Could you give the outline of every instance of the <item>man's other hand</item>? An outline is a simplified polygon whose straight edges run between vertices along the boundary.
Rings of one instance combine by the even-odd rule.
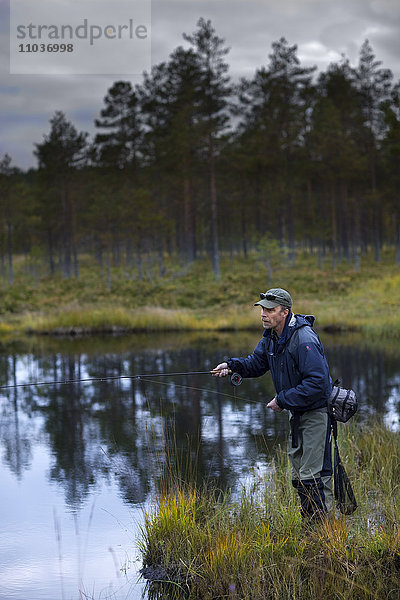
[[[283,409],[279,407],[279,406],[276,401],[276,397],[274,397],[267,405],[267,407],[277,412],[282,412]]]

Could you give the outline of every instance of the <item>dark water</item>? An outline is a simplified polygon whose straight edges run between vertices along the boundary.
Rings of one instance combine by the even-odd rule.
[[[286,444],[287,416],[266,410],[265,404],[274,394],[269,376],[245,382],[235,389],[227,380],[217,380],[207,375],[184,375],[172,377],[153,377],[137,379],[116,379],[2,389],[0,397],[0,461],[1,479],[0,512],[0,600],[136,599],[145,597],[144,585],[137,573],[141,565],[137,541],[144,509],[152,504],[155,486],[165,471],[183,479],[209,480],[222,487],[239,488],[251,473],[261,474],[267,469],[276,446]],[[227,356],[247,355],[258,341],[258,333],[214,335],[161,335],[71,340],[33,340],[2,346],[0,356],[0,385],[113,377],[151,373],[202,371],[210,369]],[[380,416],[392,428],[399,429],[400,399],[400,349],[395,345],[366,345],[361,338],[322,336],[333,378],[342,377],[344,385],[355,389],[362,401],[357,420],[361,423],[372,416]]]

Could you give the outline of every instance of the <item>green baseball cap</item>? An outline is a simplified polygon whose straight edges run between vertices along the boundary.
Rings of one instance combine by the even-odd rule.
[[[273,288],[264,293],[260,293],[260,300],[253,305],[255,306],[259,305],[265,308],[273,308],[280,305],[286,308],[291,308],[292,304],[292,299],[289,293],[285,290],[281,288]]]

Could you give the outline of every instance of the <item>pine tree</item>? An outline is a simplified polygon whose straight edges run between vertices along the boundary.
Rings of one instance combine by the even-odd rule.
[[[284,37],[273,43],[268,67],[262,67],[256,71],[254,78],[250,81],[243,80],[239,89],[239,113],[242,117],[239,132],[248,147],[249,162],[254,164],[252,168],[260,179],[257,197],[258,206],[258,222],[267,224],[269,231],[277,232],[282,246],[287,239],[291,250],[290,257],[294,261],[294,225],[297,191],[299,153],[303,145],[308,123],[308,115],[313,99],[312,75],[315,68],[303,68],[297,56],[297,45],[290,46]],[[266,227],[259,234],[264,235]]]
[[[64,277],[70,277],[72,273],[72,260],[73,260],[75,276],[79,276],[78,265],[77,238],[76,231],[77,202],[79,198],[79,192],[74,185],[74,171],[85,164],[87,157],[87,133],[83,132],[78,133],[75,127],[69,122],[61,111],[57,111],[50,121],[51,127],[50,134],[44,136],[43,144],[35,144],[36,148],[34,153],[38,160],[41,181],[47,183],[56,202],[52,206],[56,210],[60,226],[58,230],[62,237]],[[43,207],[43,211],[46,211],[47,207]]]
[[[373,227],[376,260],[379,261],[382,242],[382,213],[380,208],[381,200],[377,187],[378,165],[378,150],[385,131],[386,125],[382,108],[382,104],[390,98],[392,75],[390,70],[381,68],[381,61],[377,61],[369,41],[365,40],[360,51],[359,63],[354,72],[355,83],[360,93],[364,118],[364,128],[365,136],[364,141],[369,167],[370,194],[372,210],[372,229]]]
[[[154,194],[159,200],[165,197],[164,208],[161,202],[161,214],[173,216],[176,222],[178,246],[185,261],[192,262],[196,256],[196,230],[195,223],[196,213],[194,199],[194,176],[198,160],[199,116],[200,77],[196,54],[179,46],[171,55],[168,63],[162,63],[153,68],[151,74],[146,74],[144,84],[139,89],[141,105],[147,130],[144,140],[143,151],[151,172],[156,175],[150,182]]]
[[[228,104],[232,91],[229,85],[230,78],[227,74],[229,67],[224,58],[230,50],[224,46],[224,40],[217,35],[210,21],[202,18],[197,23],[198,29],[191,35],[184,34],[184,39],[189,42],[195,51],[200,72],[200,88],[202,92],[199,108],[200,140],[204,149],[209,179],[209,185],[211,216],[212,246],[212,261],[214,275],[216,279],[220,278],[218,228],[218,211],[216,162],[219,155],[222,135],[226,130],[229,124]]]
[[[320,242],[330,241],[332,252],[332,266],[336,267],[338,259],[343,251],[347,259],[350,260],[350,246],[356,259],[360,224],[360,212],[358,204],[350,200],[356,191],[350,192],[365,176],[361,144],[363,123],[359,92],[355,88],[349,62],[345,59],[339,64],[331,64],[326,72],[322,73],[318,79],[317,86],[318,93],[312,113],[310,132],[307,136],[307,148],[313,173],[312,177],[318,196],[321,210],[317,211],[317,221],[320,233]]]
[[[388,207],[392,222],[388,224],[393,228],[395,249],[396,264],[400,265],[400,80],[393,88],[390,99],[381,105],[384,113],[386,128],[386,133],[382,143],[382,157],[384,161],[386,189],[386,192],[389,198]]]
[[[17,224],[21,199],[20,195],[16,193],[16,178],[18,171],[12,164],[12,158],[6,153],[0,161],[0,212],[6,234],[6,242],[8,261],[8,281],[11,286],[14,280],[13,259],[13,242],[15,230]]]
[[[105,106],[100,113],[101,118],[95,120],[95,127],[104,131],[96,134],[93,147],[95,164],[115,170],[119,170],[136,165],[138,160],[138,153],[143,133],[138,98],[129,82],[118,81],[109,89],[104,99]]]

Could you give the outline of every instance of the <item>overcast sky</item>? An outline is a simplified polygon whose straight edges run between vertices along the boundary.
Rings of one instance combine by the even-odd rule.
[[[304,66],[316,65],[322,71],[332,62],[340,60],[342,54],[346,55],[353,65],[357,65],[360,46],[365,39],[369,39],[377,59],[383,62],[382,66],[391,69],[397,81],[400,76],[400,0],[154,0],[151,4],[151,63],[156,64],[166,59],[177,46],[184,43],[182,33],[194,32],[199,17],[210,19],[217,32],[231,49],[227,57],[232,78],[251,77],[257,68],[267,64],[272,42],[284,36],[291,45],[297,44],[299,58]],[[40,142],[49,131],[49,121],[56,110],[62,110],[78,130],[94,133],[93,121],[99,115],[107,89],[118,79],[129,79],[133,84],[142,82],[141,76],[117,76],[10,75],[9,54],[9,3],[17,0],[0,0],[0,157],[7,153],[11,155],[14,165],[24,169],[36,165],[36,160],[32,153],[36,142]],[[67,3],[74,3],[80,0],[63,0]]]

